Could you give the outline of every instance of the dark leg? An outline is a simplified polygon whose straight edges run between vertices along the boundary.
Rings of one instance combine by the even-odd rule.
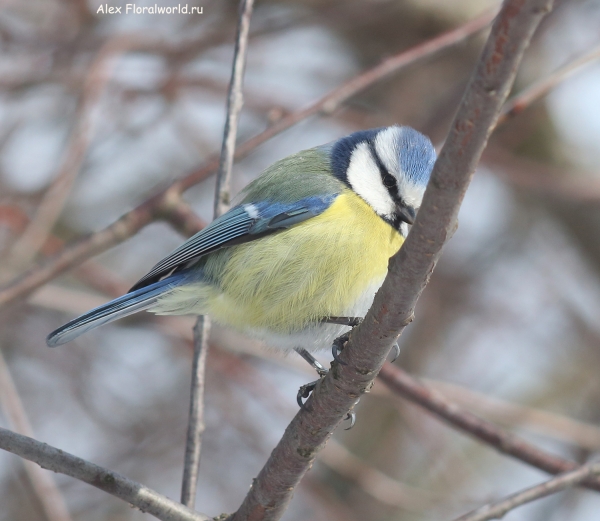
[[[364,319],[361,317],[326,317],[321,320],[321,322],[335,324],[343,325],[351,327],[357,326]]]
[[[293,349],[315,369],[320,378],[324,377],[328,372],[316,358],[305,349],[301,347],[296,347]],[[311,392],[315,389],[316,385],[320,380],[317,380],[301,386],[297,394],[297,402],[300,407],[303,407],[304,401],[310,396]]]
[[[325,376],[328,372],[328,370],[324,368],[320,362],[305,349],[301,347],[295,347],[294,350],[314,368],[319,376],[321,377]]]

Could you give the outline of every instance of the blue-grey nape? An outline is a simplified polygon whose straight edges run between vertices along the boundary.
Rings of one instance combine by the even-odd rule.
[[[414,129],[410,127],[400,127],[400,132],[398,137],[398,141],[400,166],[403,172],[405,172],[411,181],[416,184],[425,186],[428,181],[436,159],[436,152],[429,138]]]
[[[380,131],[385,129],[385,127],[358,131],[340,139],[333,144],[330,153],[330,162],[332,170],[335,176],[342,181],[347,184],[347,171],[350,164],[352,153],[358,144],[364,142],[372,142],[376,136]]]

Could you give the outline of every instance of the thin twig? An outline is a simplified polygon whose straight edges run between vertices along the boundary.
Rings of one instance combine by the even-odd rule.
[[[141,484],[133,481],[128,478],[49,445],[0,427],[0,449],[10,452],[35,463],[46,469],[67,475],[89,484],[121,499],[142,511],[150,514],[163,521],[212,521],[208,516],[195,512]]]
[[[455,403],[447,399],[442,393],[425,385],[416,378],[410,375],[400,368],[390,364],[385,364],[379,374],[379,379],[385,383],[391,390],[414,403],[419,405],[456,428],[472,436],[478,440],[494,448],[503,454],[508,455],[552,474],[558,474],[576,469],[579,465],[572,461],[547,453],[536,446],[487,420],[481,418],[464,409]],[[587,487],[600,491],[600,478],[590,479],[584,482]]]
[[[72,521],[64,499],[56,484],[52,474],[27,460],[23,461],[26,473],[31,483],[33,489],[42,507],[45,516],[48,521]],[[0,403],[10,426],[17,432],[33,438],[33,430],[27,416],[26,412],[3,355],[0,349]]]
[[[503,107],[498,123],[501,124],[519,114],[526,108],[530,106],[533,102],[543,97],[560,83],[564,81],[579,71],[583,67],[600,58],[600,47],[596,47],[591,51],[568,63],[540,80],[535,82],[517,95],[510,99]]]
[[[30,270],[0,289],[0,307],[13,300],[24,296],[55,277],[87,259],[104,251],[122,242],[159,217],[161,206],[169,199],[168,194],[174,192],[179,194],[210,176],[217,169],[219,162],[218,158],[214,157],[207,160],[205,164],[122,216],[119,220],[104,229],[78,241],[68,246],[54,258]],[[484,28],[492,18],[491,13],[486,14],[428,41],[418,45],[386,60],[379,65],[348,81],[305,109],[292,113],[259,134],[239,145],[236,150],[235,159],[240,159],[274,136],[313,115],[340,105],[360,92],[406,67],[463,41]]]
[[[458,518],[454,521],[485,521],[502,518],[510,511],[522,505],[561,491],[578,484],[590,477],[600,475],[600,462],[583,465],[575,470],[558,476],[541,484],[531,487],[516,493],[496,502],[491,503]]]
[[[242,85],[245,68],[249,30],[254,0],[241,0],[240,5],[231,79],[229,86],[223,141],[216,185],[214,208],[214,218],[218,217],[228,210],[230,202],[230,188],[239,116],[243,103]],[[210,331],[210,318],[206,316],[199,316],[194,329],[194,347],[190,405],[181,498],[182,503],[191,508],[194,508],[201,451],[202,437],[204,430],[204,399],[205,371],[208,348],[208,339]]]
[[[190,398],[188,428],[187,432],[181,495],[181,502],[188,507],[193,509],[195,505],[198,475],[202,443],[202,436],[205,429],[204,414],[204,395],[206,362],[209,344],[208,340],[210,332],[210,317],[200,315],[194,327],[194,349],[192,361],[191,387]]]
[[[561,441],[585,450],[596,451],[600,449],[600,427],[593,424],[576,420],[567,416],[528,406],[522,405],[478,392],[468,388],[444,381],[424,379],[424,384],[438,390],[452,401],[489,419],[505,425],[516,426],[552,439]]]
[[[296,486],[334,430],[362,393],[369,389],[397,337],[412,319],[416,302],[426,284],[444,245],[456,227],[456,217],[469,182],[510,89],[523,54],[538,24],[551,8],[552,0],[507,0],[493,25],[492,30],[460,106],[449,135],[436,163],[417,218],[403,246],[391,260],[387,276],[363,322],[353,330],[349,340],[341,355],[342,363],[334,363],[330,372],[319,383],[305,405],[292,421],[253,484],[243,503],[231,519],[235,521],[277,521],[284,512]]]
[[[227,113],[219,167],[217,175],[216,192],[214,206],[214,217],[217,218],[230,208],[230,190],[232,169],[233,165],[239,117],[243,104],[243,82],[246,60],[248,35],[254,0],[241,0],[238,26],[234,54],[232,74],[229,86],[227,104]]]

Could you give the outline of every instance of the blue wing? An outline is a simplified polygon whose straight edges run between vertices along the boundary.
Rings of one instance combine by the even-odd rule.
[[[223,247],[250,241],[270,233],[284,229],[320,214],[330,206],[338,194],[330,194],[323,196],[315,196],[307,197],[291,203],[277,203],[265,201],[256,203],[241,204],[233,208],[196,234],[158,263],[129,290],[135,291],[159,280],[176,269],[186,267],[191,263],[197,261],[200,257]]]
[[[93,309],[69,322],[54,331],[47,337],[46,342],[48,346],[53,347],[69,342],[80,335],[94,328],[151,307],[161,294],[172,289],[185,280],[186,273],[178,273],[164,279],[122,296],[98,307]]]

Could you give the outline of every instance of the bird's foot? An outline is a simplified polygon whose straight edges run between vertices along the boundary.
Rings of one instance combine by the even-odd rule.
[[[320,380],[321,379],[302,385],[299,389],[297,395],[297,402],[300,408],[303,408],[306,400],[307,400],[316,387]]]
[[[361,323],[363,319],[362,317],[328,317],[322,320],[323,322],[348,326],[353,328]],[[348,332],[335,339],[332,346],[332,354],[335,361],[343,365],[347,364],[340,360],[339,356],[349,338],[349,332]]]
[[[301,386],[297,394],[297,402],[300,408],[303,408],[306,402],[310,395],[314,390],[321,379],[320,379]],[[349,430],[353,428],[355,424],[356,420],[356,415],[354,411],[349,411],[343,421],[348,421],[350,422],[349,426],[344,429]]]
[[[337,338],[333,341],[332,348],[332,355],[335,361],[343,365],[347,365],[347,363],[341,360],[339,357],[345,345],[348,341],[350,336],[350,332],[347,332]]]

